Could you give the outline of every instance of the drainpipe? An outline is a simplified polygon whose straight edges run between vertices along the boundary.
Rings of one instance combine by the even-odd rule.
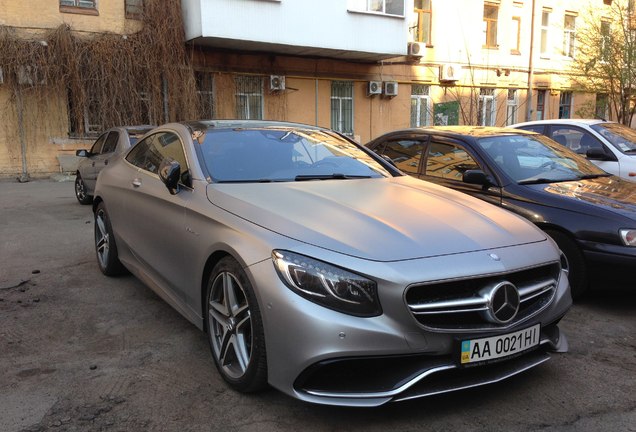
[[[535,12],[536,0],[532,0],[531,23],[530,43],[529,52],[528,75],[528,86],[526,108],[526,121],[531,121],[532,110],[533,90],[532,92],[533,76],[534,71],[533,68],[533,57],[534,43],[535,21]]]
[[[17,116],[19,139],[21,147],[22,171],[21,176],[17,178],[20,183],[29,182],[29,177],[27,169],[27,148],[24,129],[23,106],[22,93],[18,83],[18,86],[15,92],[16,98],[16,104]]]

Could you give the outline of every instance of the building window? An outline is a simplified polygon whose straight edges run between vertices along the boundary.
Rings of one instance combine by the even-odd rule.
[[[404,0],[349,0],[349,9],[359,11],[404,16]]]
[[[235,77],[236,95],[236,119],[263,119],[263,77],[241,76]]]
[[[429,94],[430,86],[416,84],[418,85],[412,85],[411,100],[411,105],[410,126],[415,127],[426,126],[430,125],[431,109],[430,111],[431,102]]]
[[[483,20],[484,32],[485,37],[484,46],[486,48],[497,48],[497,32],[498,10],[498,6],[493,4],[484,4]]]
[[[546,57],[550,55],[549,48],[549,36],[550,14],[550,10],[543,10],[542,13],[541,30],[540,53],[542,57]]]
[[[559,110],[559,117],[557,118],[563,119],[563,118],[567,119],[571,117],[572,96],[572,92],[568,91],[565,91],[560,93]]]
[[[511,125],[517,123],[518,101],[518,89],[508,89],[507,104],[507,112],[506,125]]]
[[[417,17],[417,23],[416,32],[414,40],[418,42],[422,42],[428,45],[432,44],[431,40],[432,6],[432,0],[415,0],[415,13]]]
[[[495,122],[495,102],[494,89],[490,88],[481,88],[480,91],[478,111],[479,118],[478,121],[479,125],[484,126],[494,126]]]
[[[608,116],[609,101],[608,94],[599,93],[596,96],[595,114],[597,119],[607,120]]]
[[[545,117],[545,112],[546,94],[546,90],[538,90],[537,99],[536,120],[543,120]]]
[[[600,29],[601,34],[600,45],[600,52],[599,54],[601,61],[608,62],[611,58],[611,43],[610,26],[610,22],[602,19]]]
[[[333,81],[331,87],[331,128],[334,130],[347,135],[353,135],[353,82],[345,81]]]
[[[211,119],[215,118],[214,80],[212,73],[202,72],[197,71],[195,74],[196,87],[199,101],[199,117],[203,119]]]
[[[125,14],[126,18],[131,19],[140,19],[142,15],[143,11],[143,0],[125,0]]]
[[[575,21],[576,17],[573,15],[567,15],[566,13],[564,20],[564,28],[563,51],[563,55],[570,58],[574,58],[575,48]]]
[[[65,6],[83,8],[95,9],[96,7],[96,0],[60,0],[60,6]]]
[[[521,46],[521,18],[517,16],[512,17],[511,28],[511,40],[513,44],[510,53],[514,55],[518,55],[521,54],[520,48]]]

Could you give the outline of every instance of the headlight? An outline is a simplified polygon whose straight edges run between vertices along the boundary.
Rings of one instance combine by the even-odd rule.
[[[273,250],[272,255],[273,263],[282,281],[291,289],[299,295],[313,302],[328,308],[355,316],[368,317],[380,315],[381,309],[377,295],[377,286],[375,282],[366,278],[330,264],[310,258],[306,256],[282,250]]]
[[[619,230],[621,238],[626,246],[636,246],[636,229],[623,229]]]

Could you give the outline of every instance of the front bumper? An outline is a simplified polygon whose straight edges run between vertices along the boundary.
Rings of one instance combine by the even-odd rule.
[[[404,294],[409,284],[435,272],[446,275],[451,267],[457,269],[457,277],[506,271],[504,267],[520,269],[526,262],[529,253],[546,254],[542,246],[529,246],[525,251],[502,255],[502,262],[495,262],[483,252],[476,253],[469,267],[457,266],[457,256],[422,260],[421,265],[406,264],[403,268],[394,264],[372,263],[360,273],[382,275],[378,280],[380,299],[384,313],[378,317],[360,318],[321,307],[302,298],[283,285],[275,272],[272,261],[266,260],[249,267],[248,272],[256,289],[264,324],[268,364],[268,379],[272,386],[296,398],[313,403],[346,406],[375,406],[390,402],[453,391],[499,381],[534,367],[549,359],[548,351],[567,351],[567,341],[556,325],[572,304],[567,278],[562,271],[557,282],[553,299],[543,311],[517,326],[499,329],[455,331],[449,332],[427,330],[414,319],[405,303]],[[539,346],[516,357],[481,366],[459,367],[454,358],[458,338],[471,338],[508,333],[537,323],[541,323],[541,341]],[[360,268],[348,264],[347,268]]]

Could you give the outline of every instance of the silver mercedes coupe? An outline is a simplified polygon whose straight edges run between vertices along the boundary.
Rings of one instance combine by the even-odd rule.
[[[270,385],[298,399],[324,405],[373,406],[497,382],[545,362],[551,352],[567,352],[567,340],[557,325],[571,305],[566,262],[551,239],[529,222],[513,214],[459,192],[406,176],[382,158],[331,130],[293,123],[230,120],[175,123],[158,127],[107,166],[98,177],[94,198],[96,256],[101,272],[110,276],[129,270],[202,331],[207,332],[215,365],[228,385],[241,392],[256,391]]]

